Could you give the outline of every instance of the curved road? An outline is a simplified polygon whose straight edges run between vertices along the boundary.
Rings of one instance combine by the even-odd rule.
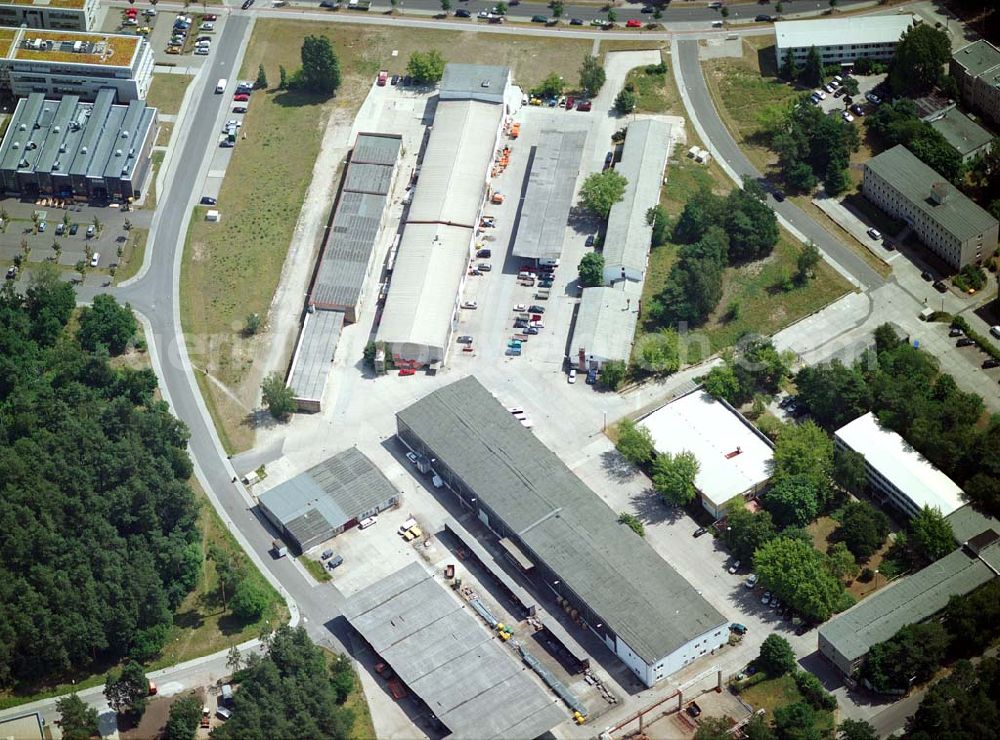
[[[709,94],[699,59],[697,40],[681,40],[676,42],[675,65],[693,123],[702,130],[702,138],[717,159],[726,164],[739,176],[748,176],[759,181],[766,178],[750,161],[737,144],[721,119]],[[802,236],[814,243],[826,257],[848,275],[863,289],[878,287],[886,281],[852,250],[834,237],[797,206],[788,201],[778,202],[768,194],[768,203],[785,223]]]

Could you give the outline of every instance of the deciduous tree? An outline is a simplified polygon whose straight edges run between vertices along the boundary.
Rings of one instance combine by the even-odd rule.
[[[790,645],[786,639],[775,632],[766,637],[761,645],[756,662],[756,666],[772,677],[778,677],[791,672],[795,669],[796,663],[795,655]]]
[[[601,382],[608,388],[612,390],[617,390],[620,385],[624,380],[627,372],[627,366],[625,362],[621,360],[610,360],[605,362],[601,369],[600,376]]]
[[[853,601],[845,592],[842,584],[826,568],[823,554],[814,549],[809,543],[786,537],[777,537],[763,544],[754,554],[754,567],[764,585],[806,618],[816,622],[825,621],[835,612],[848,607]]]
[[[407,65],[407,72],[417,83],[424,84],[436,83],[442,79],[446,63],[441,53],[436,48],[425,52],[417,51],[412,52]]]
[[[890,640],[872,646],[862,670],[862,675],[869,680],[876,691],[882,692],[908,689],[911,684],[925,681],[932,677],[940,665],[946,653],[951,638],[938,621],[903,626]]]
[[[638,98],[635,92],[628,87],[624,87],[615,98],[614,107],[617,112],[622,115],[626,115],[634,111],[638,102]]]
[[[885,514],[863,501],[852,501],[845,506],[840,526],[837,531],[837,537],[855,557],[863,561],[868,560],[884,543],[889,531],[889,521]]]
[[[129,713],[141,717],[145,710],[149,691],[149,682],[141,665],[133,661],[128,661],[119,674],[108,674],[105,685],[104,694],[110,706],[119,714]]]
[[[202,710],[202,705],[197,696],[190,695],[175,700],[171,705],[167,722],[164,731],[164,740],[193,740],[197,734]]]
[[[618,424],[618,440],[616,446],[619,452],[629,461],[637,465],[643,465],[651,462],[656,453],[651,433],[648,428],[637,426],[633,420],[626,418]]]
[[[685,505],[694,499],[697,493],[695,485],[695,479],[700,467],[697,459],[693,453],[688,451],[683,451],[676,454],[672,454],[668,452],[658,454],[653,461],[653,473],[652,478],[653,488],[666,502],[676,505]]]
[[[603,254],[596,252],[589,252],[584,255],[579,264],[578,269],[581,286],[592,287],[603,285],[604,281],[604,259]]]
[[[944,74],[944,68],[951,58],[951,41],[945,30],[936,28],[930,24],[922,23],[909,27],[903,34],[896,48],[888,79],[894,93],[900,95],[928,91],[940,82]]]
[[[275,419],[285,420],[296,410],[295,391],[286,385],[281,375],[276,372],[264,379],[261,387],[262,391],[263,401],[269,412]]]
[[[309,35],[305,37],[301,49],[302,66],[295,76],[297,85],[307,92],[328,97],[334,95],[341,83],[341,73],[339,61],[328,38],[324,36]]]
[[[99,344],[105,346],[112,356],[122,354],[137,331],[137,323],[129,304],[119,305],[113,295],[101,294],[94,298],[92,306],[81,309],[77,338],[85,349],[92,351],[96,349]]]
[[[607,219],[613,205],[623,199],[628,180],[612,168],[599,173],[593,173],[586,178],[580,190],[580,200],[583,206],[602,218]]]
[[[60,715],[60,719],[55,722],[60,728],[63,740],[87,740],[100,737],[99,724],[99,718],[97,710],[87,704],[74,693],[60,699],[56,703],[56,709]]]
[[[909,540],[915,549],[929,562],[934,562],[955,550],[957,546],[950,523],[943,516],[940,510],[925,505],[921,511],[911,519],[909,527]]]
[[[580,72],[580,85],[587,95],[593,96],[597,94],[603,86],[606,80],[606,74],[597,57],[589,55],[584,57]]]
[[[815,482],[811,477],[804,475],[784,477],[774,484],[763,496],[764,506],[772,515],[779,529],[789,526],[805,526],[816,518],[819,508],[819,502]]]

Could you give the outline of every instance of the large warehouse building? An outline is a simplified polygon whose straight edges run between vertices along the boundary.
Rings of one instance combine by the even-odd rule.
[[[546,129],[541,132],[538,144],[533,151],[528,179],[528,185],[524,195],[512,254],[523,259],[534,260],[543,265],[557,265],[561,256],[576,181],[578,176],[586,134],[585,130],[560,130]]]
[[[397,169],[402,143],[401,137],[393,134],[361,133],[357,136],[343,179],[338,201],[325,236],[308,300],[309,311],[305,315],[286,385],[293,389],[299,411],[319,412],[343,324],[356,322],[366,283],[371,276]]]
[[[433,366],[444,362],[454,324],[460,294],[491,175],[491,164],[502,133],[504,118],[520,106],[520,92],[511,83],[508,67],[448,64],[442,81],[432,128],[421,165],[418,183],[408,212],[377,337],[397,366]]]
[[[657,452],[675,454],[685,451],[691,451],[700,463],[695,482],[703,507],[715,518],[723,516],[726,503],[739,497],[750,499],[760,493],[768,483],[773,459],[773,443],[732,407],[699,389],[678,398],[643,418],[638,425],[650,431]]]
[[[790,49],[797,67],[804,65],[810,49],[816,48],[822,64],[826,65],[850,63],[863,58],[884,61],[891,60],[903,33],[913,24],[913,16],[906,14],[788,21],[774,22],[776,41],[776,62],[779,69],[784,65]]]
[[[399,492],[369,458],[354,447],[329,458],[321,463],[259,495],[259,503],[262,513],[279,531],[285,541],[301,552],[305,552],[358,523],[362,519],[373,516],[399,502]]]
[[[914,155],[904,145],[898,145],[866,161],[863,173],[863,194],[872,202],[892,217],[906,222],[923,244],[954,268],[959,269],[992,254],[998,243],[998,221]]]
[[[8,84],[13,96],[22,97],[36,92],[55,98],[64,95],[75,95],[87,101],[95,100],[100,89],[109,88],[115,90],[116,102],[125,103],[146,97],[152,80],[155,55],[145,37],[134,35],[55,31],[22,28],[15,32],[0,61],[0,84]],[[7,44],[7,39],[0,38],[0,42]]]
[[[642,538],[618,522],[617,515],[558,458],[500,404],[474,377],[469,376],[434,392],[397,414],[398,436],[409,448],[432,459],[434,469],[463,505],[473,510],[536,585],[550,590],[578,624],[594,633],[647,687],[728,643],[727,621]]]
[[[912,447],[897,433],[880,425],[874,413],[869,412],[837,430],[834,437],[837,448],[851,450],[864,455],[868,483],[872,491],[883,503],[891,506],[905,517],[913,518],[925,507],[938,509],[943,516],[948,516],[964,505],[963,492],[959,486]]]
[[[612,285],[623,279],[643,284],[652,237],[652,227],[647,220],[647,211],[658,203],[665,168],[671,145],[670,126],[662,120],[647,119],[631,122],[628,127],[621,160],[614,169],[628,180],[623,199],[614,205],[610,211],[604,243],[604,280],[606,285]]]
[[[114,105],[114,89],[106,88],[99,92],[94,103],[84,103],[76,95],[65,95],[59,100],[48,100],[39,92],[19,100],[0,146],[0,187],[4,193],[30,198],[41,194],[84,200],[126,200],[139,197],[150,169],[151,151],[158,131],[157,109],[148,107],[142,100],[133,100],[127,105]]]
[[[422,565],[415,562],[349,597],[342,609],[346,619],[404,684],[417,695],[448,731],[447,737],[489,740],[541,737],[569,716],[567,710],[542,686],[458,599],[442,587]]]

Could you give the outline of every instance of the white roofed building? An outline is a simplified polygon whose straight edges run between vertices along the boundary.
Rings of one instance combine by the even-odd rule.
[[[458,299],[466,274],[476,232],[491,177],[491,164],[499,143],[505,117],[520,105],[520,93],[511,93],[510,72],[506,67],[449,64],[446,68],[435,112],[434,123],[421,164],[420,173],[402,234],[385,305],[376,337],[396,366],[438,365],[444,361],[456,316]]]
[[[779,68],[783,65],[790,48],[798,67],[804,64],[810,48],[815,47],[824,65],[852,62],[862,58],[884,61],[890,60],[902,35],[913,22],[913,15],[884,15],[790,21],[779,21],[774,24],[776,39],[776,61]]]
[[[865,457],[869,485],[876,495],[908,517],[913,517],[926,506],[937,509],[946,517],[964,505],[963,493],[959,486],[918,452],[897,433],[880,425],[875,414],[870,412],[835,431],[835,444],[840,448],[854,450]]]
[[[695,483],[705,509],[715,517],[722,517],[725,503],[739,496],[751,499],[761,492],[769,481],[773,451],[771,442],[738,412],[726,403],[699,389],[674,400],[642,419],[638,425],[649,430],[657,453],[675,454],[686,451],[693,453],[700,464]]]

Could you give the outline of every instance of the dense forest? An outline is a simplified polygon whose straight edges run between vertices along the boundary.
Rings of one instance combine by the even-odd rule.
[[[328,668],[325,653],[311,641],[302,627],[294,628],[282,626],[266,639],[267,655],[250,654],[242,667],[237,664],[233,679],[240,684],[234,696],[234,709],[232,718],[211,733],[214,739],[267,740],[274,738],[309,738],[313,740],[339,740],[349,736],[355,720],[354,712],[343,705],[355,687],[355,676],[350,659],[341,655]]]
[[[8,284],[0,293],[0,531],[4,532],[0,545],[0,686],[34,686],[66,676],[71,671],[99,670],[125,656],[144,661],[156,654],[166,640],[174,610],[196,583],[202,560],[196,501],[186,482],[193,470],[186,450],[187,430],[154,395],[158,381],[152,371],[113,366],[109,354],[125,349],[121,337],[136,330],[130,309],[105,296],[73,322],[75,294],[54,269],[42,267],[22,296]]]

